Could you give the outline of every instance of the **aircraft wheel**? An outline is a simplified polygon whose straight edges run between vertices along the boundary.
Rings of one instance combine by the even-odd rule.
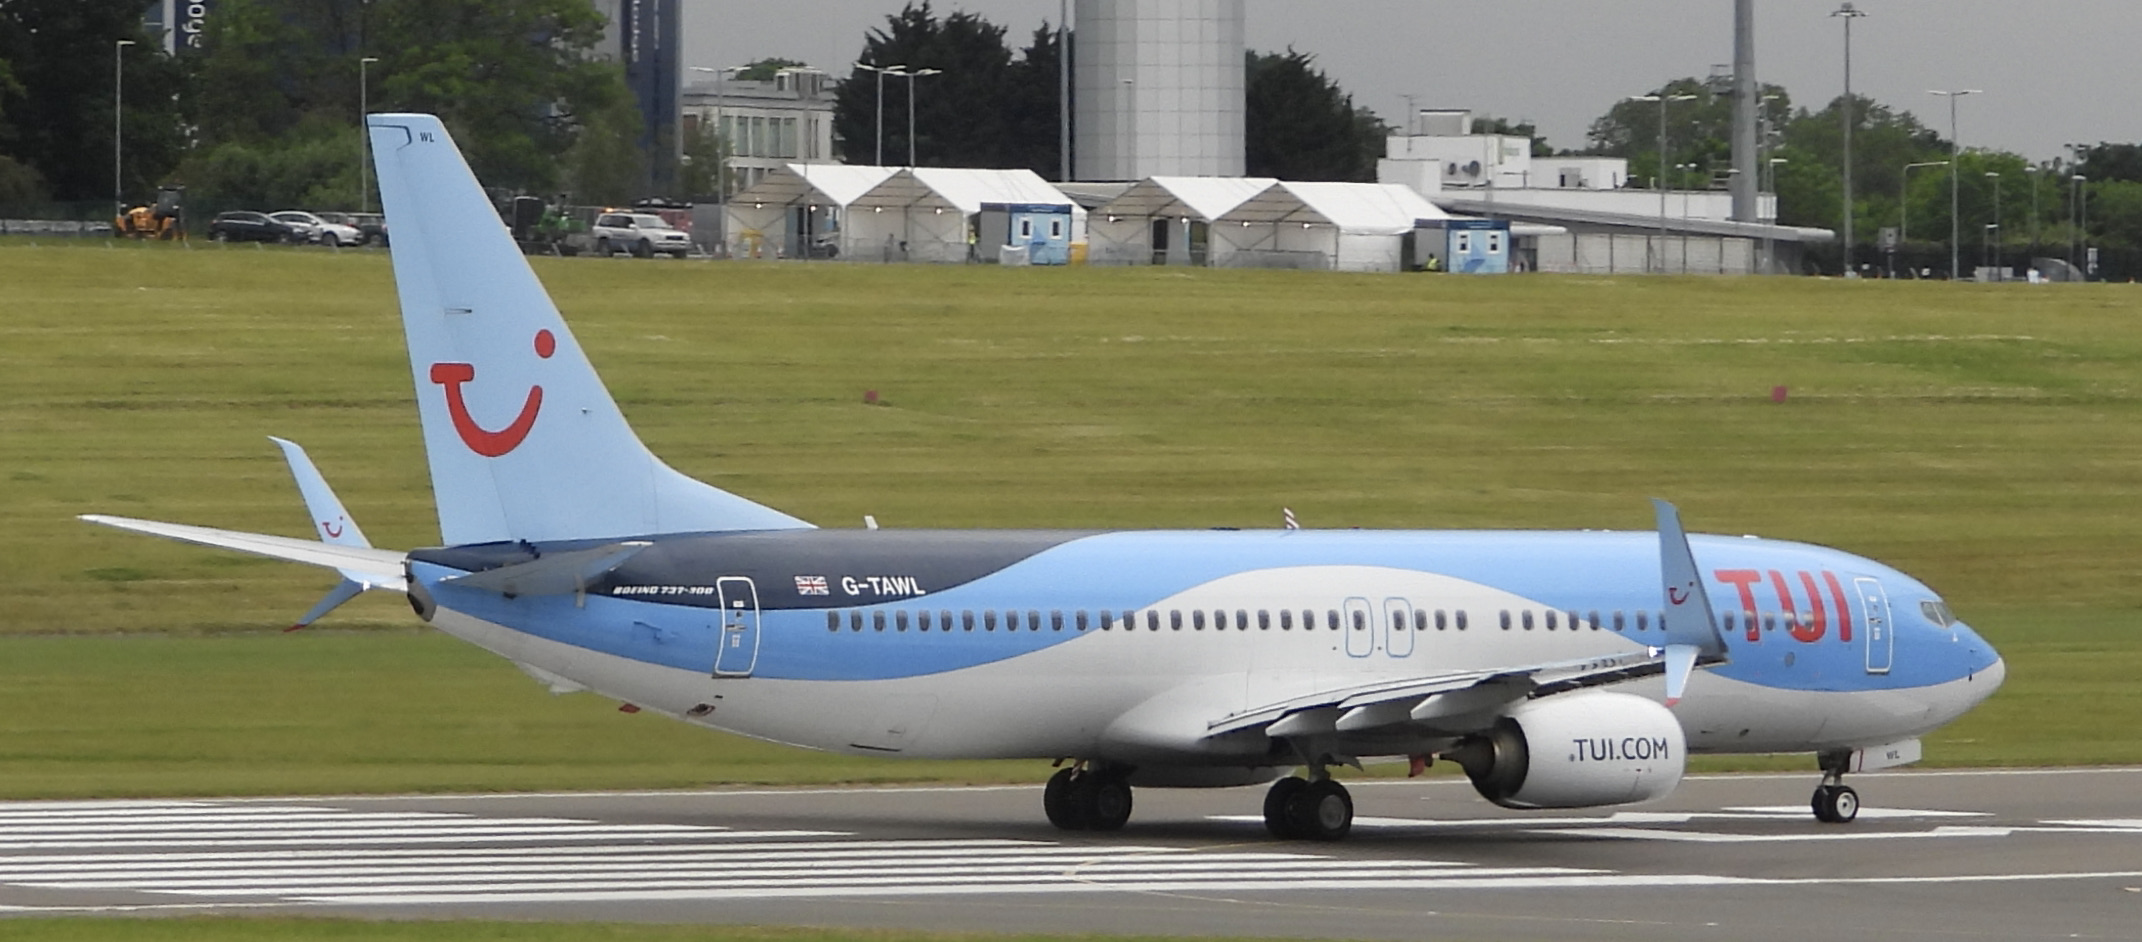
[[[1300,777],[1290,776],[1276,780],[1268,790],[1263,807],[1264,819],[1267,830],[1275,839],[1290,840],[1299,837],[1288,811],[1289,806],[1293,800],[1309,783]]]
[[[1286,815],[1298,837],[1322,841],[1342,840],[1350,832],[1354,808],[1349,792],[1336,780],[1325,779],[1309,783],[1288,801]]]
[[[1122,829],[1130,818],[1133,807],[1132,788],[1116,776],[1090,776],[1092,784],[1078,793],[1087,800],[1084,808],[1087,828],[1096,831],[1114,831]]]
[[[1848,786],[1825,784],[1817,788],[1811,801],[1812,810],[1817,820],[1826,823],[1838,824],[1849,823],[1855,819],[1859,809],[1859,799],[1855,790]]]
[[[1043,797],[1045,814],[1052,825],[1062,830],[1084,830],[1085,824],[1070,798],[1080,775],[1071,768],[1064,768],[1055,773],[1049,780],[1045,788]]]

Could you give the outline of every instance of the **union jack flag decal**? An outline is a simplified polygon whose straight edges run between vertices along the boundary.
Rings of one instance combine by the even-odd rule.
[[[808,595],[825,596],[830,594],[826,576],[799,576],[794,577],[796,590],[799,595]]]

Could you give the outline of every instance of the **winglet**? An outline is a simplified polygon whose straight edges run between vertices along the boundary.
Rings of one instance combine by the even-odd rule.
[[[1679,702],[1696,661],[1716,662],[1726,659],[1726,648],[1676,508],[1667,501],[1654,499],[1660,546],[1663,603],[1661,626],[1666,638],[1667,706]]]
[[[269,436],[283,451],[293,477],[312,517],[313,526],[323,542],[341,545],[368,547],[372,545],[347,512],[344,506],[302,447],[294,442],[277,437]]]

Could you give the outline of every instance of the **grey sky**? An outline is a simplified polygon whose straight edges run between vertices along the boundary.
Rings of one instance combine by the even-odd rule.
[[[1302,50],[1364,105],[1401,124],[1407,93],[1422,107],[1458,107],[1536,122],[1555,147],[1582,146],[1587,124],[1624,95],[1643,93],[1674,77],[1707,75],[1713,64],[1730,63],[1732,0],[1507,0],[1501,3],[1436,0],[1247,0],[1249,45],[1256,50]],[[1986,93],[1961,99],[1958,136],[1966,146],[1994,147],[2042,160],[2061,154],[2063,142],[2142,142],[2142,52],[2142,3],[2134,0],[1856,0],[1868,15],[1853,24],[1854,91],[1910,112],[1947,135],[1948,107],[1927,89],[1978,88]],[[843,73],[861,47],[864,33],[904,6],[901,0],[685,0],[686,65],[732,65],[777,54]],[[1842,91],[1842,33],[1836,0],[1757,0],[1759,78],[1785,86],[1797,104],[1820,106]],[[1041,22],[1057,20],[1058,0],[937,0],[937,11],[971,10],[1008,29],[1020,46]]]

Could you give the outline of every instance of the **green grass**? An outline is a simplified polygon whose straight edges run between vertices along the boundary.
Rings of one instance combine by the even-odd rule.
[[[1826,542],[1885,560],[1930,582],[2011,658],[2010,687],[1929,746],[1936,762],[2142,762],[2134,677],[2141,676],[2142,290],[2129,285],[1991,286],[1780,279],[1480,278],[1152,269],[1033,269],[541,259],[534,263],[644,439],[681,470],[824,525],[856,526],[867,512],[889,526],[1274,526],[1287,505],[1310,527],[1649,527],[1648,495],[1675,498],[1695,529]],[[326,625],[388,632],[257,638],[303,611],[331,581],[317,571],[92,528],[71,516],[100,511],[303,536],[304,512],[268,434],[302,441],[377,543],[411,547],[436,540],[387,258],[378,252],[11,242],[0,249],[0,634],[90,636],[0,640],[0,656],[37,695],[0,690],[11,719],[0,793],[52,795],[582,787],[1029,774],[838,760],[757,749],[577,698],[551,700],[509,667],[443,641],[400,632],[414,622],[398,599],[360,598]]]

